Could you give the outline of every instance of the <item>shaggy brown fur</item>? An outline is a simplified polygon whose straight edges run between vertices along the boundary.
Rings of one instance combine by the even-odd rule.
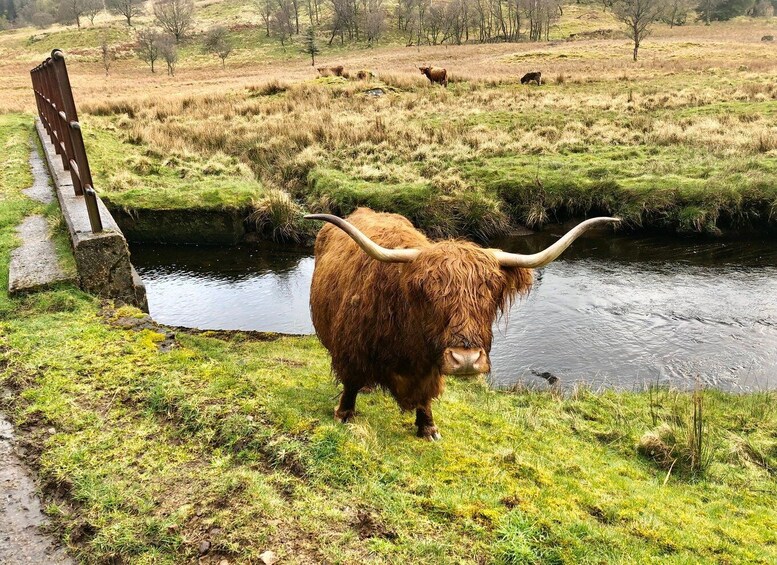
[[[436,83],[441,85],[447,87],[448,83],[447,70],[443,68],[427,67],[419,67],[419,70],[429,79],[432,84]]]
[[[505,311],[518,293],[527,293],[532,283],[532,271],[524,268],[502,268],[492,254],[471,243],[451,240],[431,242],[404,217],[360,208],[347,219],[379,245],[388,248],[419,248],[422,253],[411,263],[382,263],[367,256],[348,235],[329,223],[321,229],[315,242],[315,267],[311,290],[311,314],[318,337],[331,354],[333,371],[344,388],[335,416],[345,422],[354,415],[356,395],[366,385],[378,385],[390,391],[403,410],[415,410],[419,437],[437,437],[430,404],[444,390],[444,378],[440,371],[444,349],[450,347],[483,348],[488,354],[492,340],[492,326],[498,314]]]
[[[520,80],[521,84],[527,84],[531,82],[535,82],[538,86],[541,85],[541,72],[529,72],[524,75]]]
[[[337,66],[327,67],[322,67],[316,68],[321,76],[343,76],[344,68],[341,64]]]

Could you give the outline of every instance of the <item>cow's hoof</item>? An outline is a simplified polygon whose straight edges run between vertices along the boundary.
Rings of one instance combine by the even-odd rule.
[[[440,434],[436,426],[424,426],[418,429],[418,437],[430,441],[437,441],[442,439]]]
[[[344,424],[347,423],[355,417],[356,413],[354,410],[340,410],[336,408],[334,413],[334,417],[336,421]]]

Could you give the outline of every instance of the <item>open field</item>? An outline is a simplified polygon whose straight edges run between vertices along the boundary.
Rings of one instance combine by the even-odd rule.
[[[137,59],[120,59],[106,78],[97,60],[100,28],[29,35],[31,30],[0,33],[0,49],[7,81],[1,86],[5,110],[31,110],[24,72],[51,47],[72,44],[70,66],[76,97],[83,111],[98,189],[116,208],[136,209],[228,207],[285,219],[306,209],[344,214],[360,204],[403,213],[432,235],[464,235],[484,239],[507,231],[511,224],[539,225],[555,219],[601,213],[622,215],[629,226],[716,233],[719,229],[774,228],[777,209],[777,120],[777,47],[759,40],[776,26],[771,20],[739,20],[710,26],[658,27],[633,64],[628,39],[490,45],[358,48],[349,46],[324,51],[319,64],[343,64],[348,70],[371,69],[378,75],[373,82],[318,78],[297,45],[281,49],[256,27],[239,30],[239,47],[223,71],[217,58],[203,55],[194,38],[183,50],[176,77],[150,74]],[[588,7],[569,6],[553,33],[560,38],[581,30],[618,28],[612,16]],[[415,68],[428,63],[448,67],[453,80],[448,90],[430,86]],[[202,9],[202,27],[213,18],[239,13],[239,5],[218,3]],[[546,83],[541,88],[519,85],[517,79],[528,70],[542,70]],[[126,49],[131,36],[114,22],[110,30],[116,45]],[[306,235],[303,225],[287,225],[270,233]],[[375,97],[364,93],[371,88],[382,88],[386,95]]]
[[[331,416],[336,393],[325,351],[314,338],[172,332],[143,318],[137,310],[103,304],[71,287],[64,287],[13,300],[0,292],[0,382],[2,405],[20,428],[28,461],[38,469],[48,511],[63,541],[83,562],[189,563],[204,549],[203,563],[247,563],[270,549],[286,563],[462,563],[646,563],[771,563],[777,560],[777,398],[774,392],[736,395],[708,391],[694,395],[662,390],[597,394],[581,389],[566,397],[555,391],[493,391],[478,381],[452,379],[435,409],[444,440],[434,445],[414,438],[411,415],[400,414],[391,398],[378,392],[360,398],[358,418],[347,426],[335,424]],[[9,251],[16,245],[13,228],[26,215],[40,209],[19,192],[30,182],[26,146],[32,131],[26,116],[0,115],[0,144],[6,157],[0,173],[0,283],[6,289]],[[694,405],[704,409],[694,432]]]

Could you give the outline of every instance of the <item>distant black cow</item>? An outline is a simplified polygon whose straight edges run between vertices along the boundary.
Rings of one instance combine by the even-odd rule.
[[[772,35],[764,35],[761,39],[762,42],[770,42],[774,40],[774,36]]]
[[[541,85],[541,72],[537,71],[538,72],[529,72],[524,75],[520,80],[521,84],[527,84],[531,82],[536,82],[537,86]]]

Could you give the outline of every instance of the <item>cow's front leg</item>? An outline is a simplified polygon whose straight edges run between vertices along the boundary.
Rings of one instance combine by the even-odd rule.
[[[339,404],[335,410],[334,416],[336,420],[342,423],[346,423],[352,419],[355,415],[356,398],[359,392],[360,387],[343,383],[344,389],[340,397]]]
[[[416,412],[416,425],[418,429],[417,433],[418,437],[432,441],[436,441],[442,439],[437,428],[434,423],[430,399],[423,404],[417,407]]]

